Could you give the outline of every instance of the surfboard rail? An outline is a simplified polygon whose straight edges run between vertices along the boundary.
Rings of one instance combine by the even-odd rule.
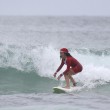
[[[56,93],[68,93],[72,92],[76,90],[80,90],[82,88],[77,86],[75,87],[70,87],[70,89],[67,89],[60,86],[56,86],[58,87],[53,87],[53,92]]]

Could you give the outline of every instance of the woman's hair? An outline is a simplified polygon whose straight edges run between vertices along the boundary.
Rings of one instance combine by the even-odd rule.
[[[67,57],[70,56],[71,58],[71,54],[69,53],[64,53]]]
[[[68,56],[72,57],[70,53],[64,53],[68,58]],[[61,60],[61,55],[60,58]]]

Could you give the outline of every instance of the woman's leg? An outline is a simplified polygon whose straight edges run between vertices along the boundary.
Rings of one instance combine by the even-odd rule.
[[[76,86],[76,83],[72,76],[73,75],[74,75],[82,71],[82,66],[77,67],[79,66],[74,67],[76,68],[70,68],[69,72],[67,74],[69,75],[65,75],[66,87],[66,88],[70,88],[70,85],[69,78],[73,84],[73,86]]]
[[[66,86],[63,88],[68,88],[69,89],[70,88],[70,84],[68,75],[64,75],[66,83]]]
[[[73,84],[73,86],[76,86],[76,82],[75,81],[71,75],[69,75],[69,78]]]
[[[70,79],[73,84],[73,86],[76,86],[76,83],[72,76],[73,75],[75,74],[73,70],[70,68],[70,70],[67,74],[69,75],[64,75],[66,83],[65,89],[66,88],[70,88]]]
[[[69,78],[73,84],[73,86],[76,86],[76,82],[72,76],[73,75],[75,75],[75,73],[72,69],[71,67],[68,75],[69,77]]]

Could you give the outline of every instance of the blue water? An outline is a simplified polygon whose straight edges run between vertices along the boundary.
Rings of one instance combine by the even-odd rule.
[[[36,109],[49,110],[67,110],[65,109],[71,110],[75,109],[76,110],[98,110],[98,109],[102,110],[110,108],[110,97],[109,93],[110,89],[109,82],[110,84],[110,42],[109,44],[110,38],[110,17],[17,17],[1,16],[0,19],[0,110],[32,110]],[[82,72],[74,76],[78,86],[81,86],[81,89],[72,93],[66,94],[57,94],[53,93],[52,87],[60,85],[65,85],[64,78],[59,81],[57,79],[53,78],[53,74],[56,70],[60,63],[59,50],[63,47],[67,47],[72,55],[73,56],[80,61],[84,68]],[[65,65],[61,71],[61,72],[65,70]]]

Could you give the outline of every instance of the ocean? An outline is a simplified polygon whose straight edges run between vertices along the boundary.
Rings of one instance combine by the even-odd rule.
[[[0,110],[53,110],[104,110],[110,108],[110,46],[110,17],[102,17],[72,16],[63,16],[59,17],[55,16],[51,17],[47,16],[0,16]],[[67,93],[59,94],[53,93],[52,88],[59,85],[66,85],[63,76],[60,81],[53,77],[54,73],[60,64],[61,60],[60,59],[59,50],[64,47],[68,48],[71,55],[77,59],[83,66],[83,71],[77,75],[73,76],[77,83],[82,89],[74,91],[71,93]],[[66,66],[64,66],[59,74],[65,70]]]

